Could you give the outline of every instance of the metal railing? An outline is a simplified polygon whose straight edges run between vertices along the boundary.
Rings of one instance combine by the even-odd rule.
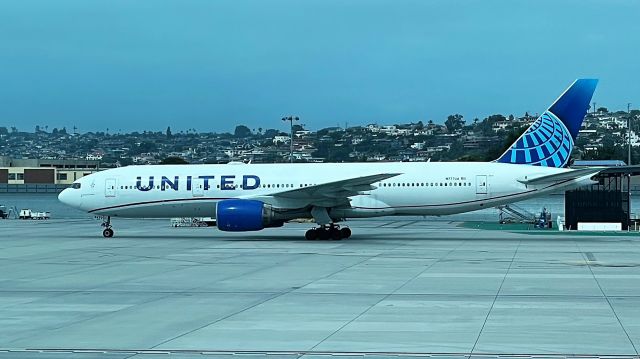
[[[0,184],[0,193],[58,193],[65,189],[69,187],[69,185],[53,184]]]

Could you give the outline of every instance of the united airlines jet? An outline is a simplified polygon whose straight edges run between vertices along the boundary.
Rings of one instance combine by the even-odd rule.
[[[306,239],[339,239],[351,237],[351,229],[337,224],[345,219],[408,215],[444,215],[472,211],[527,199],[554,191],[570,189],[593,182],[591,178],[600,172],[598,168],[566,169],[578,133],[597,84],[596,79],[578,79],[497,159],[489,163],[474,162],[352,163],[288,164],[163,165],[130,166],[107,170],[81,178],[59,195],[59,200],[68,205],[104,217],[103,237],[113,237],[111,217],[163,218],[176,217],[214,217],[220,231],[256,231],[271,227],[279,227],[288,221],[300,218],[311,218],[319,226],[306,231]]]

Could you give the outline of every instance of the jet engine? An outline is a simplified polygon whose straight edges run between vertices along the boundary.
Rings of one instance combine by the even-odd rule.
[[[258,231],[268,227],[279,227],[283,225],[284,220],[276,218],[277,214],[274,210],[272,206],[256,200],[236,199],[229,199],[218,202],[216,206],[216,215],[217,227],[222,231],[236,232],[249,231]]]

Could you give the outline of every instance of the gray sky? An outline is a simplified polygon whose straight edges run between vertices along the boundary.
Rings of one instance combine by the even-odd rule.
[[[183,0],[59,1],[0,0],[0,126],[13,126],[30,131],[38,124],[52,127],[78,127],[81,132],[110,129],[114,131],[180,129],[195,128],[199,131],[232,131],[236,124],[245,124],[251,128],[287,128],[280,119],[283,115],[296,114],[311,130],[341,124],[392,123],[433,120],[441,123],[449,113],[462,113],[468,121],[495,113],[516,114],[542,112],[576,77],[596,77],[601,79],[594,101],[614,109],[624,109],[629,101],[640,107],[640,0],[503,1],[297,0]]]

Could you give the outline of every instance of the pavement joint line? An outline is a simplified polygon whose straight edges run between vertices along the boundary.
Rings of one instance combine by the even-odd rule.
[[[166,350],[140,349],[94,348],[0,348],[0,352],[53,353],[93,353],[116,354],[189,354],[212,355],[281,355],[302,356],[306,355],[325,356],[386,356],[409,357],[431,357],[435,358],[456,356],[460,357],[470,355],[481,358],[485,357],[502,358],[506,359],[513,358],[546,358],[595,359],[625,359],[640,358],[638,355],[610,354],[599,354],[557,353],[521,354],[499,353],[477,353],[473,354],[469,352],[416,352],[356,351],[352,352],[346,351],[282,350],[271,350],[267,351],[263,350],[213,350],[191,349],[170,349]]]
[[[149,300],[134,304],[134,305],[110,312],[99,313],[95,315],[86,317],[76,321],[71,322],[52,328],[48,328],[48,330],[57,330],[71,326],[101,317],[111,315],[115,313],[131,310],[136,307],[142,304],[147,304],[167,298],[180,293],[184,293],[184,291],[168,293],[158,293],[161,294],[166,294]],[[93,293],[97,287],[78,290],[63,293],[55,296],[57,298],[80,293]],[[172,272],[187,269],[179,267],[175,269],[162,272],[162,274],[166,274]],[[26,335],[18,338],[14,338],[11,342],[22,340],[30,337],[32,335]],[[50,299],[49,297],[45,298],[39,298],[28,303],[35,303],[41,300]],[[137,279],[158,275],[158,273],[154,273],[149,275],[137,277]],[[126,280],[117,281],[110,284],[116,284],[126,282],[131,279],[124,279]],[[16,303],[7,307],[11,307],[27,303]],[[112,263],[103,263],[106,264],[112,265],[121,261],[116,260]],[[85,270],[92,270],[96,267],[90,267],[89,269],[85,268]],[[45,278],[41,278],[37,280],[47,279]],[[68,273],[72,275],[77,273]],[[78,271],[80,274],[82,271]]]
[[[400,222],[401,221],[391,221],[384,223],[380,225],[373,227],[374,228],[381,228],[392,225],[392,224]]]
[[[164,299],[170,297],[175,294],[167,294],[169,295],[162,296],[138,303],[135,304],[128,307],[122,308],[114,311],[99,313],[95,315],[80,319],[76,321],[71,322],[51,328],[47,328],[47,330],[57,330],[75,325],[91,320],[101,317],[112,315],[116,313],[128,311],[140,305],[147,304]],[[31,334],[12,339],[10,342],[14,342],[26,339],[34,335],[35,334]],[[75,292],[78,293],[82,293],[87,291],[80,291]],[[56,297],[61,297],[65,295],[63,295]],[[73,294],[72,292],[67,294]]]
[[[618,323],[623,331],[637,356],[639,354],[638,350],[635,345],[632,339],[619,317],[608,296],[603,289],[599,281],[596,276],[590,263],[590,261],[586,255],[582,250],[577,240],[576,245],[581,255],[585,261],[591,273],[593,278],[612,312]]]
[[[37,291],[7,290],[3,290],[3,293],[54,293],[62,295],[78,293],[90,293],[133,294],[138,293],[175,295],[184,293],[184,291],[140,291],[118,290],[95,290],[72,290],[66,291],[54,290],[50,291],[46,290]],[[603,296],[589,295],[557,294],[503,294],[499,297],[506,298],[556,298],[561,299],[565,298],[588,299],[599,299]],[[352,295],[356,296],[379,295],[385,295],[388,293],[366,292],[330,292],[300,291],[297,295],[306,295],[310,296],[319,295],[326,295],[330,296],[337,295]],[[193,294],[277,294],[281,291],[189,291]],[[460,297],[460,293],[402,293],[393,295],[409,297],[413,296],[422,297]],[[481,298],[486,297],[494,297],[494,294],[480,294],[466,293],[465,297]],[[640,298],[640,295],[616,295],[611,298],[630,299]],[[4,306],[4,308],[9,308],[16,305],[30,304],[35,302],[25,302],[23,303],[13,304]],[[298,291],[302,287],[294,287]]]
[[[472,348],[469,358],[473,355],[475,355],[474,352],[477,345],[484,329],[497,300],[500,294],[501,290],[512,267],[516,257],[519,249],[522,243],[522,240],[519,240],[517,246],[514,251],[511,261],[508,267],[497,291],[495,295],[492,303],[488,311],[484,321]]]
[[[421,222],[417,220],[415,221],[409,221],[405,223],[398,226],[393,227],[393,229],[399,229],[416,223]]]
[[[190,334],[214,324],[232,317],[266,303],[272,300],[300,289],[318,280],[324,279],[341,272],[342,271],[357,265],[369,259],[367,258],[363,260],[346,267],[342,268],[323,277],[316,279],[297,288],[291,288],[287,290],[268,297],[264,300],[258,302],[253,305],[243,308],[242,310],[236,311],[199,327],[183,333],[179,335],[161,342],[151,347],[154,348],[184,336]],[[241,275],[235,276],[235,278],[262,271],[266,268],[258,268]],[[277,263],[267,268],[272,268],[276,266],[279,266],[283,263]],[[298,257],[286,262],[294,262],[300,259]]]
[[[339,332],[347,326],[355,321],[361,317],[377,305],[393,295],[409,283],[419,277],[423,273],[448,256],[463,245],[466,241],[461,241],[458,245],[450,250],[440,258],[426,266],[423,270],[419,272],[412,277],[408,279],[401,285],[388,294],[384,295],[381,299],[341,326],[312,347],[310,350],[314,350],[318,346]],[[372,259],[382,255],[382,252],[377,255],[369,259]],[[393,248],[396,249],[402,246],[406,246],[408,244],[401,244],[400,246]]]
[[[158,293],[161,294],[167,294],[143,302],[137,303],[129,307],[123,308],[115,311],[102,313],[92,316],[57,327],[52,329],[56,330],[74,325],[98,318],[104,316],[112,315],[115,313],[127,311],[134,310],[134,308],[144,304],[147,304],[162,300],[170,297],[184,292],[190,290],[188,287],[186,290],[166,293]],[[92,293],[94,288],[67,293],[68,294],[81,293],[85,292]],[[161,273],[163,274],[186,269],[184,268],[179,268],[171,270]],[[288,292],[276,292],[276,294],[280,293],[279,295],[275,295],[272,299],[284,294]],[[27,338],[30,336],[26,336],[18,338],[11,341],[22,340]],[[142,278],[151,276],[158,275],[158,273],[154,273],[147,276],[137,277]],[[126,282],[127,280],[113,282],[118,283]],[[64,296],[64,294],[59,296]],[[198,288],[196,287],[191,289]],[[164,344],[162,343],[157,345]]]

